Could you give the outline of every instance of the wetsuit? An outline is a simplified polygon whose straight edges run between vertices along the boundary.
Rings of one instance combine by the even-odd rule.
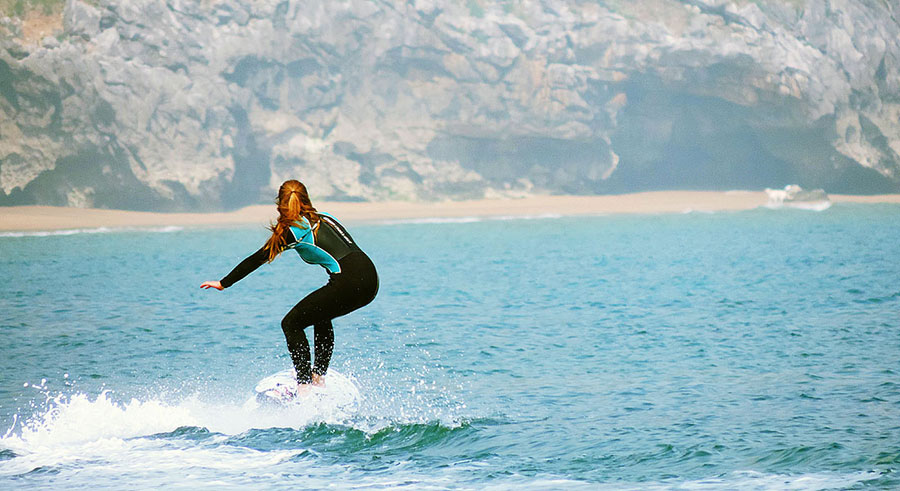
[[[344,315],[369,303],[376,297],[379,283],[376,270],[371,260],[358,246],[343,226],[332,216],[320,212],[318,221],[312,224],[304,217],[298,222],[284,230],[285,250],[294,248],[305,262],[323,266],[329,274],[329,282],[305,297],[290,310],[281,323],[299,383],[311,383],[311,373],[322,375],[326,373],[332,353],[334,340],[332,319]],[[244,260],[219,282],[224,288],[229,287],[268,261],[269,251],[264,246]],[[314,326],[315,367],[310,368],[310,349],[304,330],[310,326]]]

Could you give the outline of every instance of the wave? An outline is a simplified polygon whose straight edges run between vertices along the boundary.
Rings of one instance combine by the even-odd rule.
[[[137,477],[148,486],[211,484],[286,487],[285,474],[307,476],[309,487],[326,487],[338,475],[361,486],[461,487],[507,489],[688,489],[692,490],[745,489],[840,489],[892,480],[892,475],[873,471],[865,472],[782,474],[741,471],[692,480],[674,479],[630,483],[626,481],[600,482],[594,479],[581,479],[553,471],[534,473],[517,471],[515,461],[506,472],[490,472],[488,462],[498,448],[490,436],[509,421],[484,418],[454,421],[377,418],[327,412],[311,414],[299,408],[246,409],[247,404],[204,402],[195,395],[174,404],[155,397],[118,403],[105,391],[93,398],[83,394],[54,398],[26,422],[16,424],[0,438],[0,478],[47,484],[47,475],[69,482],[121,484],[122,480]],[[445,452],[469,458],[454,457],[455,465],[432,467],[412,463],[403,456],[441,455]],[[361,467],[360,472],[348,473],[347,467]]]
[[[560,214],[551,214],[518,215],[477,216],[447,217],[431,217],[413,218],[397,219],[378,221],[379,224],[387,225],[408,224],[446,224],[473,223],[491,221],[524,220],[551,219],[564,217]]]
[[[773,203],[768,203],[762,207],[775,210],[780,209],[795,209],[820,212],[829,209],[832,205],[832,201],[815,201],[813,202],[795,202]]]
[[[789,185],[782,189],[765,189],[768,199],[767,204],[763,206],[770,209],[792,208],[796,209],[812,211],[823,211],[831,207],[831,202],[824,190],[819,189],[806,191],[797,185]]]
[[[182,231],[185,227],[175,226],[164,226],[160,227],[103,227],[72,229],[41,231],[24,231],[0,232],[0,238],[9,237],[37,237],[66,236],[84,234],[96,234],[126,232],[132,232],[169,233]]]
[[[883,475],[877,472],[829,473],[811,473],[791,475],[762,473],[753,471],[736,471],[723,476],[687,481],[642,482],[638,483],[621,482],[601,483],[565,478],[544,478],[536,479],[523,476],[514,476],[502,481],[483,486],[483,489],[543,489],[588,490],[607,491],[605,490],[629,491],[696,490],[701,491],[712,490],[805,490],[848,489],[883,479]]]
[[[643,484],[630,489],[641,489],[656,490],[669,489],[692,490],[761,490],[836,489],[847,489],[869,481],[875,481],[884,477],[881,473],[873,471],[864,471],[848,473],[831,473],[827,472],[798,474],[794,475],[764,473],[753,471],[737,471],[718,477],[682,482]],[[616,489],[629,489],[628,486],[617,486]]]
[[[418,421],[408,418],[367,417],[340,408],[295,406],[261,407],[252,403],[207,402],[198,393],[174,403],[157,398],[116,402],[107,390],[94,397],[79,393],[69,396],[60,395],[50,398],[44,407],[25,421],[15,418],[11,426],[0,439],[0,476],[19,476],[42,469],[83,468],[100,461],[125,473],[131,465],[171,466],[173,462],[192,461],[200,467],[239,471],[242,465],[265,467],[296,457],[310,445],[324,441],[339,441],[348,453],[369,447],[404,449],[426,448],[471,433],[473,429],[470,422],[450,421]]]
[[[476,420],[474,421],[463,421],[453,424],[436,421],[421,423],[398,423],[381,426],[377,429],[365,428],[366,424],[360,421],[355,421],[351,424],[316,423],[299,429],[283,428],[252,429],[228,438],[227,443],[252,448],[271,448],[278,445],[295,445],[298,441],[313,447],[329,446],[338,454],[349,455],[364,452],[376,453],[393,452],[411,453],[467,443],[477,439],[480,425],[495,424],[490,420]],[[339,444],[339,451],[331,444]]]

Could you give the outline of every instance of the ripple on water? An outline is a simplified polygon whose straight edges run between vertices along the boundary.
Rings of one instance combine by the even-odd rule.
[[[261,450],[295,448],[299,443],[305,448],[342,455],[375,454],[384,456],[418,452],[432,451],[443,448],[451,448],[478,438],[478,427],[489,420],[470,422],[462,422],[456,425],[449,425],[437,421],[425,423],[391,424],[375,429],[365,429],[371,422],[358,422],[359,427],[321,423],[313,424],[299,429],[281,428],[252,429],[244,433],[229,437],[226,443]]]

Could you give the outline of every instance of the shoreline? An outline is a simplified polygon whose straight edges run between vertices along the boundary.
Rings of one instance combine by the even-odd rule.
[[[331,213],[347,223],[371,223],[414,220],[506,217],[681,213],[749,210],[766,205],[769,199],[765,191],[654,191],[619,195],[577,196],[536,196],[521,198],[436,202],[316,202],[317,208]],[[196,227],[252,224],[267,225],[275,216],[274,205],[254,205],[230,212],[196,213],[169,213],[59,207],[33,205],[0,208],[0,232],[25,232],[112,228],[182,227],[187,226]],[[884,195],[829,195],[832,203],[900,203],[900,194]]]

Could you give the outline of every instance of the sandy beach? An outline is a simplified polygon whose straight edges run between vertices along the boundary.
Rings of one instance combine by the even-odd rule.
[[[318,209],[329,212],[348,222],[374,222],[442,218],[556,215],[562,216],[634,213],[682,213],[690,211],[730,211],[752,209],[767,204],[767,194],[762,191],[735,191],[721,192],[699,191],[661,191],[618,195],[590,196],[542,196],[512,199],[493,199],[439,202],[315,202]],[[106,227],[216,226],[244,224],[265,224],[274,217],[274,205],[254,205],[236,211],[217,213],[163,213],[39,206],[0,207],[0,231],[41,231]],[[900,195],[851,196],[847,195],[829,195],[832,202],[883,203],[900,203]]]

